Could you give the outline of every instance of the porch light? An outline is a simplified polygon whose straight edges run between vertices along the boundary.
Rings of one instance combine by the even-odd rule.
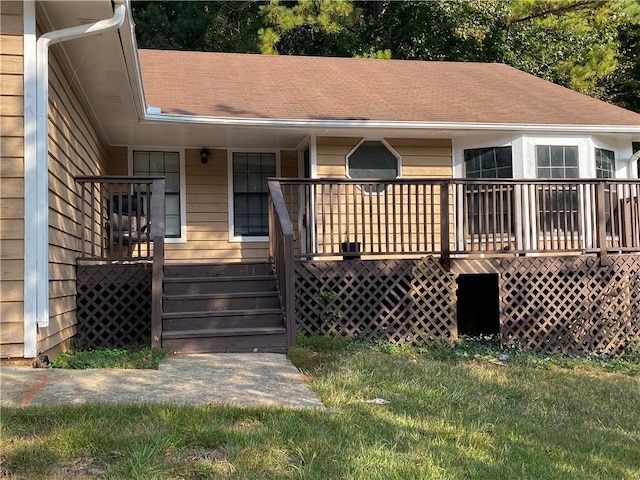
[[[211,152],[207,149],[203,147],[201,151],[200,150],[201,163],[203,164],[207,164],[208,162],[209,157],[211,156]]]

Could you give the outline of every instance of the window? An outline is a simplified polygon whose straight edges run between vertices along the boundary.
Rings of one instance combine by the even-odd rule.
[[[632,142],[632,154],[634,154],[640,151],[640,142]],[[637,164],[637,170],[638,176],[640,179],[640,159],[638,159]]]
[[[567,185],[540,185],[539,198],[540,223],[542,232],[573,232],[578,229],[579,209],[578,185],[565,184]],[[538,178],[560,179],[567,178],[579,178],[578,155],[578,146],[558,146],[536,145],[536,154]]]
[[[133,176],[165,176],[165,236],[168,238],[181,238],[181,209],[180,186],[181,182],[180,161],[180,156],[179,152],[147,151],[133,151]]]
[[[400,156],[382,141],[362,141],[354,150],[347,155],[347,175],[351,178],[356,179],[360,178],[377,179],[395,179],[399,177],[400,168],[399,170]],[[373,187],[369,185],[363,185],[363,191],[368,192]],[[383,187],[381,186],[376,189],[378,193],[382,191]]]
[[[498,191],[490,190],[487,185],[477,184],[470,184],[465,186],[465,199],[469,221],[470,234],[513,233],[513,208],[509,209],[509,205],[513,206],[513,191],[508,189]],[[466,178],[484,178],[489,179],[512,178],[513,174],[512,163],[512,147],[496,147],[469,149],[464,151],[465,173]]]
[[[596,178],[615,178],[615,153],[610,150],[595,148],[596,164]]]
[[[556,146],[536,145],[537,173],[538,178],[579,178],[578,155],[578,146]]]
[[[268,237],[268,191],[267,178],[276,176],[276,153],[252,153],[234,152],[232,157],[233,179],[233,236],[252,237]]]
[[[512,159],[512,149],[509,145],[508,147],[495,147],[464,150],[465,174],[467,178],[513,178]]]

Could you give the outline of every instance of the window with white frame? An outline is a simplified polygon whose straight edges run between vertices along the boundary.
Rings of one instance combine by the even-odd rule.
[[[276,176],[276,153],[233,152],[232,157],[233,197],[233,235],[237,237],[268,237],[268,191],[267,178]]]
[[[579,204],[578,185],[566,184],[557,184],[559,185],[539,186],[539,221],[542,232],[550,233],[575,232],[579,227]],[[536,145],[536,161],[538,178],[558,179],[579,178],[579,160],[578,146]]]
[[[354,179],[364,178],[369,179],[395,179],[399,177],[400,169],[400,156],[396,153],[385,143],[381,141],[363,141],[346,156],[347,164],[347,176]],[[370,185],[362,185],[363,191],[368,192],[372,189],[378,192],[383,190],[382,186],[377,188]]]
[[[596,178],[615,178],[615,152],[610,150],[595,148],[596,172]]]
[[[512,149],[510,145],[503,147],[494,147],[470,149],[464,150],[465,174],[466,178],[513,178],[512,153]]]
[[[180,161],[180,156],[179,152],[167,151],[149,151],[137,150],[133,152],[133,176],[165,176],[165,236],[168,238],[179,238],[181,235],[181,203],[180,186],[181,182]]]
[[[513,193],[510,189],[493,189],[481,184],[470,184],[465,186],[465,202],[467,210],[469,234],[504,234],[513,233],[514,224],[513,209],[507,206],[514,204]],[[494,147],[468,149],[464,150],[465,178],[475,178],[496,179],[513,177],[512,156],[512,146]]]
[[[574,146],[540,145],[536,145],[536,151],[537,173],[537,178],[579,178],[579,170],[578,147]]]

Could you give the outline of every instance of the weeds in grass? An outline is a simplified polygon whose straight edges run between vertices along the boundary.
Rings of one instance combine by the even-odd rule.
[[[157,369],[160,362],[165,358],[166,354],[162,349],[145,347],[130,347],[126,348],[101,348],[89,350],[84,350],[63,352],[60,356],[52,360],[51,365],[55,368],[78,369],[101,368],[147,369]]]
[[[488,339],[465,339],[453,348],[442,346],[430,348],[353,343],[341,338],[311,338],[302,339],[291,355],[296,364],[314,376],[312,384],[329,409],[300,411],[275,408],[237,408],[226,406],[124,405],[98,406],[3,408],[0,449],[7,478],[69,480],[95,478],[126,479],[286,478],[323,479],[425,479],[460,480],[472,478],[498,480],[527,479],[607,480],[640,478],[640,395],[640,378],[588,358],[566,368],[559,357],[539,357],[515,348],[502,351]],[[390,401],[385,405],[365,402],[378,397]],[[509,355],[500,365],[495,363],[499,355]]]

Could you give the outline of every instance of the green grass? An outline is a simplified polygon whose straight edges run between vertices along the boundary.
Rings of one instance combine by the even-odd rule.
[[[127,348],[102,348],[87,350],[73,350],[68,352],[64,352],[51,362],[53,368],[80,369],[97,368],[151,369],[157,369],[160,362],[165,358],[166,354],[162,349],[146,347],[129,347]]]
[[[5,408],[2,413],[2,469],[24,479],[195,479],[218,478],[249,479],[506,479],[640,479],[640,377],[627,368],[604,367],[604,361],[547,359],[512,351],[509,360],[496,363],[495,350],[490,342],[462,345],[453,350],[443,348],[423,349],[385,345],[359,345],[314,338],[291,350],[291,358],[313,379],[312,384],[328,407],[328,411],[299,411],[271,408],[144,406],[102,406]],[[387,405],[364,403],[376,397],[390,401]]]

